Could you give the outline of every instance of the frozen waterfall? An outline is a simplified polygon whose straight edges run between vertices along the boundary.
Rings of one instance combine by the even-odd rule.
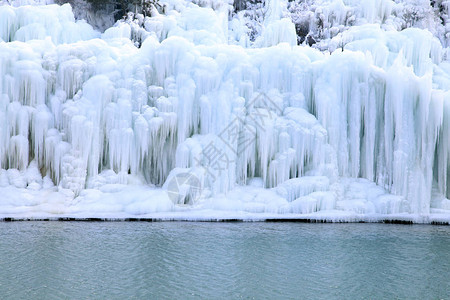
[[[101,34],[84,21],[75,21],[70,5],[0,6],[0,216],[81,215],[119,217],[133,215],[176,213],[201,217],[203,211],[233,213],[242,217],[264,213],[273,215],[344,216],[408,215],[423,216],[435,215],[450,220],[450,65],[447,48],[429,31],[417,28],[389,31],[374,20],[384,20],[388,1],[372,1],[359,15],[368,22],[355,25],[330,40],[340,46],[331,52],[296,45],[295,25],[276,8],[286,4],[270,1],[270,14],[253,48],[229,42],[236,34],[237,22],[226,22],[226,6],[215,10],[183,1],[170,1],[173,10],[145,19],[141,28],[123,21]],[[330,1],[336,8],[353,1]],[[136,47],[137,36],[142,43]]]

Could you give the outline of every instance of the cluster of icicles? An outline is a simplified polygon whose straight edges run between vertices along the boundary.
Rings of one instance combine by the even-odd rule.
[[[24,171],[32,164],[37,165],[42,177],[49,176],[58,187],[79,193],[82,189],[99,187],[104,172],[113,170],[124,184],[131,175],[148,184],[162,186],[173,170],[197,173],[212,194],[226,192],[254,177],[261,177],[266,189],[282,184],[295,190],[294,178],[308,176],[319,180],[311,180],[311,186],[323,183],[324,175],[332,183],[343,177],[363,177],[408,200],[408,212],[427,213],[432,205],[432,195],[450,196],[450,159],[450,78],[441,65],[441,45],[429,32],[415,29],[386,33],[376,25],[365,25],[352,33],[353,41],[330,55],[302,46],[283,44],[267,48],[253,49],[202,42],[207,28],[193,29],[191,40],[176,35],[182,25],[160,21],[164,37],[150,34],[139,49],[129,40],[131,29],[125,23],[101,35],[84,22],[75,22],[69,5],[40,7],[0,7],[0,85],[0,168]],[[251,141],[243,147],[239,142],[221,139],[221,133],[234,122],[238,122],[240,139]],[[226,168],[213,168],[208,150],[215,149],[226,162]],[[261,117],[259,122],[254,117],[255,111]]]

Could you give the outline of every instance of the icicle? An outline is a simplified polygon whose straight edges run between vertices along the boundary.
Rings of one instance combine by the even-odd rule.
[[[15,81],[14,96],[13,101],[20,101],[23,105],[36,106],[45,103],[46,89],[46,84],[43,76],[43,72],[41,66],[35,62],[31,61],[24,61],[19,61],[14,64],[14,75]]]
[[[44,139],[49,128],[52,127],[51,120],[52,122],[52,117],[46,106],[43,105],[38,107],[38,109],[34,112],[32,124],[33,133],[34,137],[32,141],[34,145],[34,156],[37,161],[38,165],[44,165]]]
[[[81,89],[83,83],[86,79],[84,73],[86,66],[84,62],[79,59],[70,59],[72,60],[65,61],[59,65],[58,72],[58,82],[60,82],[62,89],[66,92],[67,98],[71,99],[77,93],[79,89]]]
[[[8,168],[15,168],[20,170],[24,170],[28,165],[29,153],[28,148],[29,150],[29,143],[27,137],[19,135],[15,136],[11,137],[10,141],[9,152],[9,164]]]
[[[7,5],[2,5],[0,8],[0,37],[3,41],[8,42],[12,41],[17,26],[15,10],[11,7]]]

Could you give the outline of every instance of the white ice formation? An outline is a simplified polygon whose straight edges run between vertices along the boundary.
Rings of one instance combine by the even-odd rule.
[[[366,0],[365,10],[353,11],[362,22],[329,39],[329,45],[338,45],[332,53],[297,44],[295,25],[276,8],[287,6],[280,0],[267,1],[268,12],[261,34],[252,46],[241,36],[247,28],[236,19],[228,21],[228,3],[217,1],[207,7],[180,0],[167,2],[168,12],[164,15],[155,12],[151,18],[138,17],[135,23],[120,22],[100,34],[84,21],[75,21],[70,5],[0,6],[0,216],[82,215],[118,217],[173,212],[201,217],[203,212],[233,212],[240,216],[260,214],[343,217],[389,215],[437,216],[450,220],[450,64],[443,43],[425,28],[390,29],[384,22],[392,1]],[[192,174],[200,185],[193,187],[188,181],[178,182],[176,199],[166,195],[171,183],[180,174]],[[334,0],[327,3],[338,19],[341,8],[355,1]]]

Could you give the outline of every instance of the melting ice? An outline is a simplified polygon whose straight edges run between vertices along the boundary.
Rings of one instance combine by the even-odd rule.
[[[0,6],[0,214],[17,216],[71,215],[116,217],[162,213],[174,213],[199,219],[204,214],[217,216],[233,213],[243,218],[260,213],[283,215],[300,214],[335,217],[393,215],[440,215],[450,219],[450,65],[441,42],[427,30],[410,28],[401,31],[387,30],[374,20],[385,20],[383,5],[391,1],[368,1],[375,9],[359,13],[367,22],[354,26],[331,41],[342,46],[331,52],[297,45],[295,26],[277,10],[280,1],[269,1],[270,13],[255,44],[229,42],[239,35],[239,24],[228,22],[226,4],[214,9],[179,0],[165,15],[156,13],[139,28],[122,21],[100,34],[84,21],[75,21],[70,5]],[[337,7],[347,1],[330,1]]]

